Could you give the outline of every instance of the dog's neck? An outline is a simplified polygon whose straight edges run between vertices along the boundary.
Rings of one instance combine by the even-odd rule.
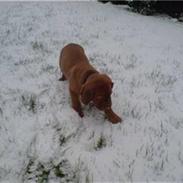
[[[82,86],[85,82],[86,84],[86,82],[89,78],[91,76],[94,74],[98,74],[99,73],[95,70],[89,70],[85,72],[82,77],[80,82]]]

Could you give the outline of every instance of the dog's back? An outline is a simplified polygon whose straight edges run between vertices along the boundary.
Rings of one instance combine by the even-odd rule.
[[[73,67],[77,64],[77,65],[81,63],[84,64],[89,64],[88,61],[88,60],[84,52],[84,50],[80,45],[72,43],[71,43],[67,45],[62,49],[60,56],[60,60],[59,62],[61,70],[67,79],[69,76],[69,74]]]

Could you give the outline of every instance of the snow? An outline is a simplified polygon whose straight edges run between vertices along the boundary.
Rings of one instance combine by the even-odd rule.
[[[109,3],[103,4],[96,2],[58,2],[50,3],[26,2],[1,3],[0,10],[0,89],[0,182],[34,182],[39,181],[60,182],[112,182],[135,181],[183,181],[183,144],[182,140],[183,134],[183,65],[182,61],[183,55],[183,25],[167,17],[155,16],[144,16],[128,11],[125,6],[115,6]],[[100,71],[108,74],[112,79],[114,83],[112,98],[114,111],[124,119],[122,124],[113,125],[105,119],[103,113],[89,106],[84,107],[85,117],[82,119],[72,110],[67,82],[59,82],[60,72],[58,66],[59,53],[63,46],[71,42],[82,44],[92,64]],[[57,172],[59,168],[63,174]]]

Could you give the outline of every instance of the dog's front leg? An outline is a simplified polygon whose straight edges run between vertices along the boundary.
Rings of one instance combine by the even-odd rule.
[[[121,122],[123,120],[115,113],[114,112],[110,106],[108,109],[107,107],[104,111],[106,115],[106,116],[108,119],[110,121],[114,124]]]
[[[78,94],[74,92],[70,89],[70,93],[72,102],[72,108],[78,113],[81,118],[82,116],[83,118],[84,114],[82,110],[81,105],[79,98],[79,95]]]

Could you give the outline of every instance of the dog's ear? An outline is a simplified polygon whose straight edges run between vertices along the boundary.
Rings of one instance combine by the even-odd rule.
[[[107,80],[110,85],[111,89],[112,89],[114,84],[111,80],[111,79],[108,75],[104,74],[101,75],[106,79],[104,80]]]
[[[89,84],[84,84],[81,88],[80,92],[81,98],[82,103],[86,105],[93,99],[93,92],[88,85]]]

